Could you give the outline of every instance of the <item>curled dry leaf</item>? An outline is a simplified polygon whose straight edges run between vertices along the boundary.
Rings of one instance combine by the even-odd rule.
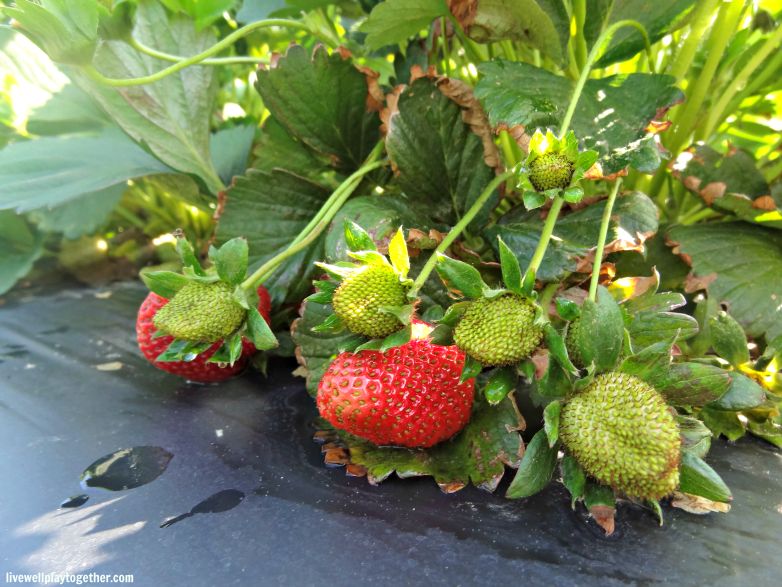
[[[590,508],[590,513],[597,523],[606,531],[606,535],[611,535],[615,529],[615,508],[604,505],[597,505]]]
[[[684,280],[684,289],[685,293],[693,293],[700,290],[708,291],[709,286],[716,280],[718,276],[717,273],[713,273],[703,276],[697,276],[691,271]]]
[[[730,511],[731,507],[729,504],[710,500],[703,497],[689,494],[678,491],[675,491],[673,495],[672,506],[683,510],[689,513],[702,515],[714,512],[726,513]]]

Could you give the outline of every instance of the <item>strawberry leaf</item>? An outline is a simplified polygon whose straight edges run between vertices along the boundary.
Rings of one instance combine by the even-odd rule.
[[[448,7],[445,0],[388,0],[375,5],[369,17],[359,28],[361,32],[366,33],[365,46],[372,51],[387,45],[391,45],[399,43],[404,46],[404,41],[409,37],[429,27],[432,21],[441,16],[448,14]]]
[[[753,409],[763,404],[766,398],[765,390],[754,381],[748,377],[740,373],[734,371],[729,374],[730,378],[730,384],[726,392],[718,399],[707,404],[705,407],[711,410],[736,412]]]
[[[255,159],[252,163],[252,168],[268,172],[275,168],[287,170],[301,177],[311,179],[315,178],[328,167],[328,158],[320,154],[301,141],[296,138],[271,116],[269,116],[262,127],[262,135],[256,142],[252,152]]]
[[[152,292],[164,298],[169,300],[174,297],[179,290],[190,281],[183,275],[167,271],[156,271],[148,272],[142,271],[139,275],[142,280]]]
[[[545,430],[539,430],[526,448],[521,464],[517,473],[507,491],[506,498],[521,498],[531,496],[543,489],[551,479],[557,462],[558,442],[550,444]]]
[[[623,344],[624,328],[620,309],[615,300],[604,287],[599,286],[597,292],[597,302],[586,299],[582,307],[578,341],[584,364],[588,365],[594,362],[597,373],[613,369],[617,363]]]
[[[723,435],[730,440],[736,440],[744,435],[746,431],[736,412],[714,410],[707,408],[703,408],[698,412],[698,416],[712,432],[715,438]]]
[[[718,399],[726,392],[731,384],[731,375],[722,369],[708,365],[696,363],[675,363],[670,366],[665,375],[650,382],[656,390],[663,394],[669,404],[679,406],[701,406]]]
[[[712,346],[717,354],[737,368],[749,362],[750,358],[746,336],[741,326],[730,316],[724,312],[718,312],[718,314],[709,318],[709,322]]]

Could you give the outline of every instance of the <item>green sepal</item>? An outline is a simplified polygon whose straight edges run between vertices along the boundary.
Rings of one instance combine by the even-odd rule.
[[[238,285],[245,279],[247,270],[249,250],[248,245],[246,240],[240,237],[236,237],[226,242],[213,256],[213,261],[218,275],[221,280],[234,285]]]
[[[313,286],[317,287],[321,292],[327,292],[333,294],[339,286],[339,283],[323,280],[317,280],[313,282]]]
[[[350,267],[345,267],[346,264],[336,264],[334,265],[318,262],[314,264],[319,267],[338,283],[342,281],[346,277],[350,276],[355,270],[357,266],[350,264]]]
[[[444,312],[443,308],[438,303],[429,307],[420,317],[420,319],[430,325],[440,321],[444,316]]]
[[[596,370],[600,372],[613,369],[618,361],[623,345],[624,326],[620,308],[609,292],[604,287],[599,286],[597,292],[597,301],[595,302],[588,298],[584,301],[582,308],[581,322],[579,330],[579,346],[584,363],[588,364],[594,361]]]
[[[341,355],[341,353],[355,353],[359,347],[367,341],[367,337],[353,334],[349,336],[340,340],[338,347],[338,351]]]
[[[484,289],[488,288],[477,269],[461,261],[456,260],[437,252],[438,260],[435,269],[448,290],[454,297],[466,297],[476,299],[480,298]]]
[[[736,440],[745,435],[746,431],[744,425],[739,418],[737,412],[713,410],[708,408],[703,408],[698,413],[699,418],[712,432],[715,438],[723,435],[730,440]]]
[[[461,373],[459,382],[460,384],[478,375],[482,371],[483,367],[481,363],[467,354],[465,357],[465,362]]]
[[[357,251],[355,252],[348,252],[349,256],[364,263],[372,265],[380,265],[391,266],[385,256],[375,251]]]
[[[233,299],[241,306],[247,310],[258,307],[259,303],[259,296],[256,288],[252,288],[245,290],[238,285],[233,292]]]
[[[592,151],[584,151],[579,153],[574,164],[574,171],[570,182],[570,186],[574,185],[583,178],[584,174],[595,164],[599,156],[598,152]]]
[[[700,496],[713,501],[722,502],[728,502],[732,500],[731,492],[719,475],[703,460],[688,452],[683,452],[681,456],[679,490],[688,494]]]
[[[533,300],[537,299],[537,292],[535,292],[534,288],[536,280],[536,270],[533,268],[529,268],[525,274],[522,282],[521,291],[521,295],[529,299]]]
[[[239,331],[232,334],[225,338],[225,343],[228,344],[229,352],[229,363],[232,367],[241,356],[243,347],[242,344],[242,333]]]
[[[184,275],[188,280],[199,283],[206,284],[214,283],[221,280],[219,276],[215,273],[207,273],[202,271],[201,275],[194,267],[184,267],[183,272]]]
[[[402,306],[382,306],[378,308],[378,312],[395,316],[403,325],[408,325],[410,324],[416,308],[414,304],[409,304]]]
[[[231,346],[227,338],[224,341],[216,351],[207,361],[207,362],[211,363],[226,364],[230,363],[231,355],[231,351],[230,353]]]
[[[331,304],[333,300],[333,292],[329,291],[321,291],[310,295],[304,300],[315,303],[322,304]]]
[[[139,273],[142,280],[152,292],[164,298],[169,300],[174,297],[179,290],[190,281],[184,275],[167,271],[163,271],[143,272]]]
[[[174,339],[164,352],[156,358],[156,362],[188,362],[194,360],[199,354],[212,346],[213,342],[192,342],[180,339]]]
[[[766,398],[765,390],[752,379],[740,373],[734,371],[729,373],[730,379],[730,384],[725,393],[717,399],[706,404],[705,407],[712,410],[738,412],[753,409],[763,404]]]
[[[705,364],[684,362],[671,364],[665,373],[658,373],[656,377],[650,377],[648,383],[665,396],[667,402],[672,405],[681,406],[701,406],[718,399],[728,390],[731,383],[731,378],[727,372],[722,369]]]
[[[632,342],[630,334],[627,328],[624,329],[623,346],[623,351],[624,355],[629,356],[635,354],[635,351]]]
[[[345,327],[342,322],[336,314],[331,314],[324,322],[317,326],[310,329],[315,332],[328,332],[332,334],[337,334],[343,331]]]
[[[556,306],[558,315],[565,321],[572,322],[581,315],[581,308],[575,302],[562,298],[556,298]]]
[[[167,332],[163,330],[157,330],[152,336],[151,338],[153,339],[162,337],[166,336],[170,336],[171,335]]]
[[[730,316],[724,312],[718,312],[718,314],[709,318],[712,346],[717,354],[737,368],[750,361],[750,356],[747,344],[746,336],[741,326]]]
[[[769,343],[763,355],[758,360],[753,367],[754,370],[759,371],[765,371],[772,361],[776,360],[778,366],[782,366],[782,333]]]
[[[496,405],[506,397],[508,393],[513,391],[516,387],[518,379],[518,370],[516,366],[496,367],[490,375],[490,378],[485,387],[485,397],[491,405]]]
[[[437,322],[441,325],[445,325],[454,329],[472,302],[466,301],[464,302],[457,302],[448,307],[443,317]]]
[[[453,335],[454,329],[444,324],[439,324],[433,329],[429,335],[429,339],[432,344],[443,346],[452,346],[454,343]]]
[[[377,248],[374,242],[368,234],[360,226],[346,218],[345,217],[344,226],[344,230],[346,242],[349,249],[354,252],[361,251],[377,251]]]
[[[542,192],[548,199],[552,200],[562,192],[562,190],[558,188],[551,188],[553,189],[546,190]]]
[[[574,510],[577,500],[584,496],[584,490],[586,483],[586,475],[583,469],[573,456],[566,454],[561,463],[561,470],[563,483],[571,494],[571,506]]]
[[[583,377],[575,381],[572,388],[576,391],[582,391],[588,387],[592,382],[595,376],[596,372],[596,368],[594,362],[589,364],[586,368],[586,375]]]
[[[410,262],[406,243],[401,226],[389,244],[389,256],[392,265],[399,275],[406,277],[410,269]]]
[[[256,308],[253,307],[248,310],[247,319],[247,337],[255,346],[259,350],[266,350],[277,347],[279,343],[269,327],[267,323]]]
[[[177,236],[177,251],[182,261],[185,275],[187,275],[187,268],[192,268],[192,274],[204,277],[206,273],[200,265],[190,244],[183,236]]]
[[[638,377],[648,383],[659,379],[665,376],[668,371],[671,361],[671,352],[677,336],[675,335],[667,339],[654,344],[627,358],[618,366],[617,370]]]
[[[503,288],[501,289],[494,289],[487,286],[487,287],[482,290],[482,297],[486,299],[493,299],[501,296],[505,294],[509,293],[509,290]]]
[[[543,489],[549,482],[556,466],[558,450],[558,443],[550,446],[545,430],[539,430],[526,448],[522,462],[506,494],[507,498],[519,498],[531,496]]]
[[[711,348],[712,344],[710,322],[710,318],[717,315],[719,308],[717,301],[714,297],[703,297],[697,304],[692,316],[698,321],[699,329],[697,333],[688,341],[689,355],[699,357],[706,353]]]
[[[543,338],[545,343],[551,354],[560,365],[567,371],[575,375],[578,373],[578,369],[571,362],[568,355],[565,343],[562,337],[548,321],[544,326]]]
[[[379,351],[384,343],[384,339],[371,339],[366,342],[362,344],[355,348],[354,353],[356,353],[364,350],[373,351]]]
[[[583,198],[584,194],[583,190],[579,187],[572,187],[565,189],[562,193],[562,199],[567,202],[572,203],[577,203]]]
[[[553,447],[559,439],[559,423],[562,403],[558,401],[553,401],[546,406],[544,410],[544,429],[549,442],[549,446]]]
[[[212,244],[210,244],[208,251],[207,256],[209,260],[212,264],[213,266],[215,263],[215,259],[218,253],[218,249]]]
[[[689,452],[697,457],[702,458],[708,453],[713,435],[709,428],[700,420],[691,417],[680,415],[675,416],[679,429],[682,442],[682,451]]]
[[[541,207],[548,199],[545,194],[534,191],[531,188],[524,191],[522,196],[524,205],[527,210],[533,210]],[[531,182],[529,187],[532,187]]]
[[[548,366],[542,377],[536,382],[540,395],[545,397],[562,399],[570,393],[573,385],[568,374],[559,364],[556,360],[549,359]]]
[[[498,235],[499,249],[499,253],[503,280],[507,289],[519,295],[523,295],[522,290],[522,275],[518,260],[514,253],[509,249]]]
[[[383,341],[379,351],[384,352],[392,348],[401,346],[410,342],[412,335],[412,324],[408,324],[406,327],[386,337]]]
[[[605,506],[615,508],[615,497],[613,489],[594,480],[588,477],[584,489],[584,504],[590,512],[593,507],[600,506]]]

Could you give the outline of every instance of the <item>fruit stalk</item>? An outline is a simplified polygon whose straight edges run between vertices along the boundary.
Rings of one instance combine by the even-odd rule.
[[[431,273],[437,263],[438,255],[444,253],[445,251],[461,233],[477,214],[497,187],[514,174],[514,170],[509,170],[495,177],[486,188],[473,205],[465,214],[457,224],[446,236],[428,260],[421,272],[416,279],[408,296],[415,296]]]
[[[615,182],[608,199],[601,224],[598,243],[596,248],[595,257],[589,292],[589,299],[596,302],[596,295],[599,278],[601,264],[612,210],[622,180],[619,178]]]
[[[142,53],[155,58],[176,63],[189,59],[187,57],[177,56],[158,51],[139,42],[138,40],[131,36],[126,42],[133,48]],[[216,58],[206,58],[199,62],[199,65],[220,65],[241,64],[245,63],[249,64],[270,63],[268,58],[240,56],[234,57]]]

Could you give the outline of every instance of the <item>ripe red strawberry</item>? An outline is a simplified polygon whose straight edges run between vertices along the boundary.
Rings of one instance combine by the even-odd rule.
[[[463,429],[469,419],[474,399],[474,379],[458,384],[466,356],[454,347],[445,347],[432,344],[426,337],[431,328],[427,328],[421,337],[385,352],[363,350],[357,353],[343,353],[332,362],[319,384],[317,403],[321,415],[334,426],[379,445],[393,445],[411,447],[428,447],[449,438]]]
[[[249,358],[256,350],[255,346],[245,337],[242,342],[243,349],[241,357],[231,366],[220,367],[217,363],[206,362],[222,344],[222,340],[216,342],[206,351],[198,355],[193,361],[185,362],[156,362],[155,360],[174,340],[174,336],[164,336],[152,339],[157,330],[153,324],[153,318],[158,311],[170,301],[151,292],[140,307],[137,319],[137,335],[140,349],[144,355],[152,364],[161,369],[192,381],[207,383],[218,382],[240,373],[245,367]],[[257,289],[260,298],[258,309],[263,318],[270,324],[271,301],[268,292],[262,286]]]

